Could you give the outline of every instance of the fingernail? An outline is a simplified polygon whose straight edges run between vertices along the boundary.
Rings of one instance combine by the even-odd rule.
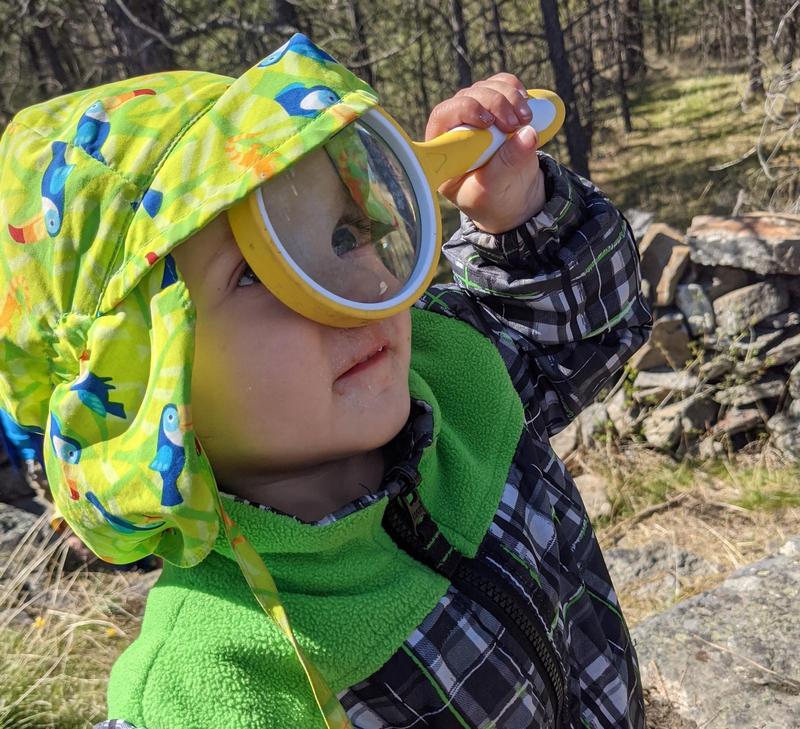
[[[518,113],[523,117],[525,118],[529,118],[533,115],[530,109],[527,105],[523,105],[525,106],[521,107]]]
[[[518,92],[523,99],[527,100],[529,97],[529,96],[527,92],[528,91],[518,90]]]
[[[487,111],[483,111],[479,113],[479,118],[485,123],[489,123],[493,122],[495,118],[494,115]]]
[[[506,118],[506,123],[510,126],[515,126],[519,125],[519,120],[517,116],[513,114],[509,114]]]

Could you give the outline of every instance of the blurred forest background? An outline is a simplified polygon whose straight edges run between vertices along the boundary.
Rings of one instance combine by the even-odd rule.
[[[503,69],[515,73],[529,86],[555,89],[569,110],[565,128],[547,150],[602,186],[621,207],[649,208],[665,221],[683,228],[696,212],[729,213],[758,207],[797,211],[795,130],[798,122],[797,79],[791,64],[798,53],[799,4],[780,0],[456,0],[342,0],[209,2],[198,0],[0,0],[0,129],[19,108],[43,99],[130,76],[177,68],[194,68],[236,76],[277,47],[295,30],[305,33],[376,88],[384,105],[414,135],[421,138],[430,109],[457,90]]]
[[[430,109],[459,89],[502,70],[514,73],[529,87],[553,88],[567,104],[568,120],[544,150],[595,182],[619,208],[646,221],[636,228],[656,319],[652,341],[626,367],[621,379],[554,441],[586,502],[641,656],[650,729],[721,729],[771,726],[793,728],[800,713],[800,623],[796,620],[800,564],[800,150],[800,0],[385,0],[216,0],[0,0],[0,132],[19,109],[46,99],[119,79],[171,69],[199,69],[236,77],[300,30],[376,88],[385,107],[414,137],[422,138]],[[147,592],[159,574],[158,564],[121,571],[96,560],[85,565],[74,536],[52,534],[44,512],[29,510],[26,482],[0,451],[0,729],[82,729],[105,717],[105,687],[111,664],[138,632]],[[766,210],[780,213],[786,227],[763,223],[773,247],[754,244],[755,255],[724,261],[693,260],[683,233],[698,215],[728,216]],[[756,562],[740,595],[728,578]],[[455,210],[443,202],[446,233],[456,225]],[[779,550],[782,561],[759,564]],[[730,321],[735,302],[745,313]]]

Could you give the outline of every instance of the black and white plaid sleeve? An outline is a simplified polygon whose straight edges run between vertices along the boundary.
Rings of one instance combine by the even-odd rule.
[[[545,177],[546,203],[543,209],[523,225],[497,236],[481,231],[462,212],[460,228],[442,248],[453,270],[455,285],[432,286],[416,305],[463,319],[495,340],[526,408],[528,423],[554,436],[597,396],[598,392],[649,337],[653,318],[642,292],[639,253],[634,234],[624,216],[594,184],[565,167],[546,154],[538,151],[540,166]]]

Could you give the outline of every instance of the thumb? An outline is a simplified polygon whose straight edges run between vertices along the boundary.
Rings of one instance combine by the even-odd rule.
[[[538,135],[535,129],[528,125],[518,130],[503,144],[495,155],[503,165],[509,168],[513,168],[520,164],[524,164],[536,150],[538,146]]]
[[[534,162],[538,169],[538,158],[536,154],[539,140],[536,130],[530,126],[524,126],[507,139],[484,167],[480,170],[482,179],[505,178],[512,171],[518,175]]]

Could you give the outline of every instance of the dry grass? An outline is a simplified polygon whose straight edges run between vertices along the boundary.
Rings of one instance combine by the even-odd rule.
[[[800,534],[800,464],[787,463],[769,444],[756,452],[757,443],[725,458],[704,461],[687,458],[678,463],[668,457],[636,443],[621,449],[610,439],[605,448],[579,454],[571,468],[572,472],[590,471],[608,478],[613,516],[597,520],[596,526],[599,540],[604,550],[614,546],[634,548],[658,542],[670,543],[672,553],[689,552],[717,568],[713,574],[684,575],[674,566],[673,580],[674,590],[666,591],[658,586],[664,575],[655,573],[648,577],[652,584],[628,584],[619,596],[629,624],[633,625],[681,600],[717,585],[733,570],[773,553],[790,538]]]
[[[110,667],[124,648],[137,634],[146,593],[156,575],[131,572],[90,572],[84,567],[71,572],[64,570],[68,552],[62,538],[48,544],[46,538],[49,527],[41,519],[11,554],[4,554],[0,576],[0,729],[83,729],[105,718],[105,688]]]

